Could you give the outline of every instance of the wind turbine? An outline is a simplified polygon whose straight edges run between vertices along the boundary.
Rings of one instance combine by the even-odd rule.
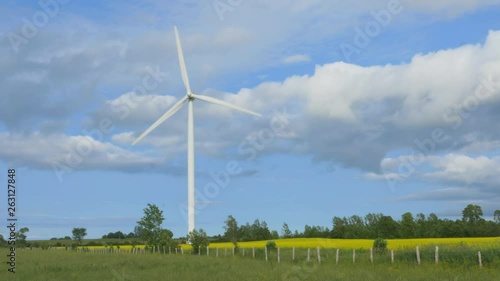
[[[186,95],[173,106],[162,116],[140,135],[133,143],[134,146],[136,144],[150,133],[157,127],[164,122],[179,110],[185,102],[188,102],[188,119],[187,142],[188,154],[187,152],[188,171],[187,175],[188,181],[188,233],[195,230],[195,167],[194,144],[194,129],[193,106],[193,101],[198,100],[218,105],[253,115],[258,116],[262,116],[259,114],[254,112],[208,96],[194,94],[191,90],[189,82],[183,54],[178,32],[177,27],[174,25],[174,30],[176,38],[176,43],[182,79],[186,89]]]

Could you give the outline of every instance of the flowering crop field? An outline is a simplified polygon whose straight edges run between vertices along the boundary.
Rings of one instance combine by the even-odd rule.
[[[239,242],[238,245],[241,248],[263,248],[268,241],[274,241],[277,247],[284,248],[314,248],[318,247],[328,249],[367,249],[371,248],[373,244],[373,240],[369,239],[336,239],[314,238],[293,238],[289,239],[282,239],[261,241],[243,242]],[[426,247],[427,246],[443,246],[449,248],[463,246],[478,250],[500,248],[500,237],[491,237],[487,238],[430,238],[408,239],[391,239],[387,240],[388,244],[387,248],[397,250],[413,248],[416,246]],[[221,243],[211,243],[209,249],[223,248],[231,249],[234,245],[228,241]],[[130,245],[121,245],[120,249],[125,250],[129,250],[134,247]],[[102,249],[107,248],[104,246],[88,246],[89,249]],[[185,250],[192,250],[190,245],[184,244],[180,246]],[[144,245],[137,245],[136,248],[144,249]]]
[[[483,249],[500,248],[500,237],[494,237],[492,238],[436,238],[414,239],[397,239],[387,240],[388,244],[388,249],[402,249],[415,248],[415,246],[444,246],[448,247],[459,246],[467,246],[471,248],[480,250]],[[277,247],[284,248],[314,248],[318,247],[330,249],[367,249],[371,248],[373,244],[373,240],[369,239],[335,239],[313,238],[293,238],[291,239],[281,239],[273,240]],[[242,242],[238,243],[240,248],[263,248],[268,241],[256,241],[252,242]],[[232,243],[227,242],[225,243],[211,243],[209,248],[232,248]],[[186,250],[191,249],[190,245],[181,245]]]

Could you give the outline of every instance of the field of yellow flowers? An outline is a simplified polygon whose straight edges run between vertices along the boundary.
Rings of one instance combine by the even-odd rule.
[[[416,246],[444,246],[448,247],[459,246],[467,246],[478,250],[496,248],[500,248],[500,237],[495,237],[491,238],[434,238],[412,239],[397,239],[387,240],[388,244],[387,248],[395,250],[413,248]],[[373,240],[369,239],[336,239],[314,238],[294,238],[290,239],[283,239],[273,240],[277,247],[284,248],[315,248],[317,247],[329,249],[370,249],[373,245]],[[251,242],[241,242],[237,244],[241,248],[263,248],[268,241],[255,241]],[[232,243],[227,242],[225,243],[214,243],[210,244],[210,248],[232,248]],[[182,245],[186,250],[191,248],[189,245]]]

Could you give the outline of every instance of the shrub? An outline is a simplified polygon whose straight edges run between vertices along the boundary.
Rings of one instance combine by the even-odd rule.
[[[387,241],[382,238],[378,238],[374,240],[373,247],[376,252],[381,253],[385,252],[387,249]]]
[[[268,251],[276,251],[277,249],[276,243],[273,241],[269,241],[266,243],[266,247]]]

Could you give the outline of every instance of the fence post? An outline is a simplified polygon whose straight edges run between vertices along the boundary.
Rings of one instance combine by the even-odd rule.
[[[420,266],[420,255],[419,246],[416,246],[416,254],[417,262]]]
[[[242,251],[242,255],[244,258],[245,254],[245,249],[243,246]]]
[[[235,253],[235,246],[233,246],[232,249],[232,254],[234,257]]]
[[[176,247],[175,249],[175,253],[177,254],[178,253],[178,249]]]
[[[438,264],[439,260],[439,246],[436,246],[435,249],[435,263]]]
[[[292,259],[294,262],[295,258],[295,247],[293,247],[292,252]]]
[[[339,249],[337,249],[336,252],[336,264],[338,264],[339,260]]]
[[[216,248],[216,257],[218,257],[218,245]]]
[[[370,248],[370,262],[373,263],[373,248]]]
[[[317,256],[318,262],[320,265],[321,261],[320,247],[317,247]]]
[[[479,267],[482,268],[482,258],[481,253],[482,252],[478,251],[478,257]]]
[[[353,249],[352,260],[353,258],[353,263],[355,263],[356,251],[357,250]]]
[[[395,250],[391,249],[391,263],[394,263],[394,251]]]
[[[255,258],[255,248],[253,245],[252,249],[252,253],[254,260]]]
[[[310,261],[310,248],[308,248],[307,255],[307,261]]]
[[[278,246],[277,251],[278,257],[277,258],[279,264],[280,262],[280,249]]]
[[[227,246],[225,249],[225,254],[223,255],[227,256]]]
[[[265,247],[265,255],[266,263],[268,260],[268,253],[266,245]]]
[[[181,253],[183,256],[184,252],[184,251],[182,247],[179,249],[181,249]]]
[[[209,246],[207,246],[207,256],[209,256]]]

